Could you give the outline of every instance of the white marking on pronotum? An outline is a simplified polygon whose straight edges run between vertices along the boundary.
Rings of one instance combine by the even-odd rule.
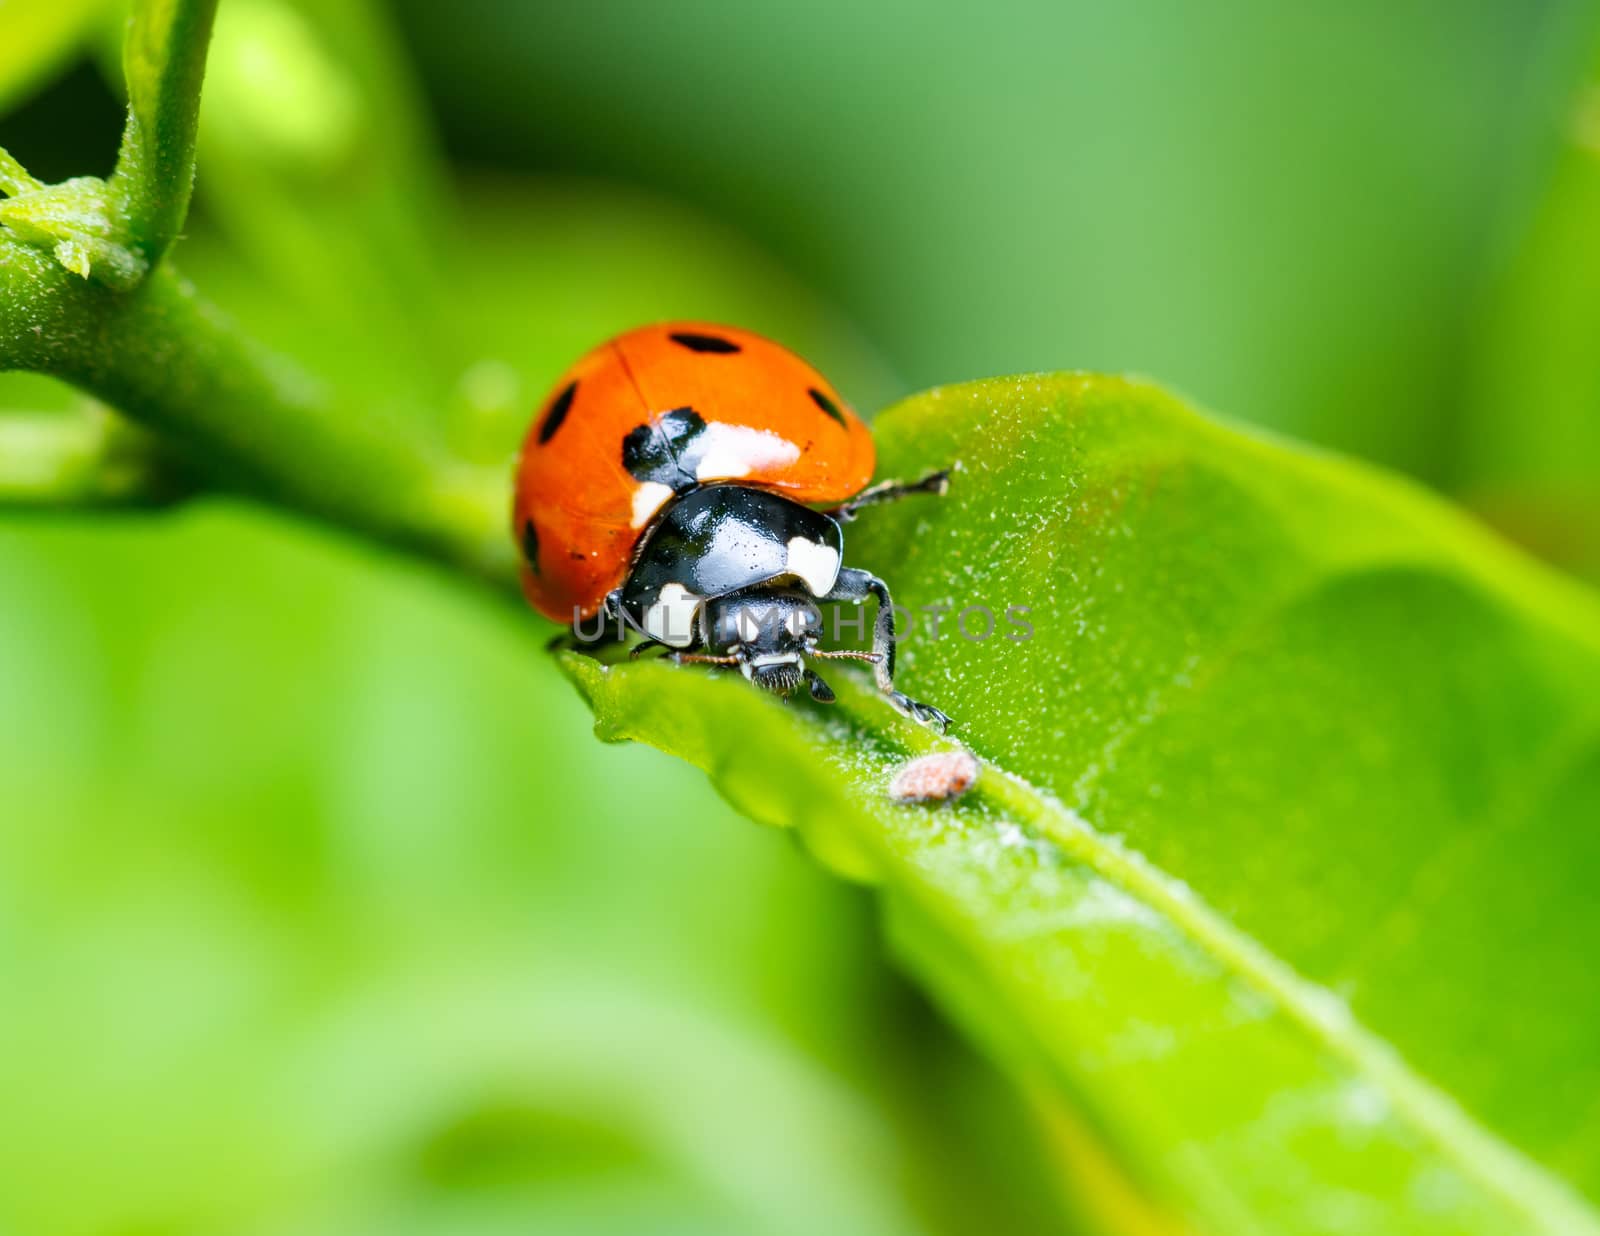
[[[825,596],[834,587],[840,567],[840,554],[834,547],[796,537],[787,543],[787,570],[799,578],[815,596]]]
[[[659,482],[647,481],[641,483],[633,494],[631,526],[636,529],[644,527],[666,502],[674,496],[674,490],[669,486]]]
[[[643,622],[644,631],[652,638],[673,647],[688,647],[694,643],[695,619],[703,599],[690,593],[680,584],[673,582],[663,586],[655,603],[646,610]]]
[[[703,432],[704,450],[696,470],[696,478],[701,481],[743,477],[757,470],[773,471],[794,462],[801,454],[798,446],[770,432],[750,427],[713,422]]]

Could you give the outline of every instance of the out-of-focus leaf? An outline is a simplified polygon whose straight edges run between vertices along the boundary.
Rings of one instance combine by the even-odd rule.
[[[761,822],[795,825],[826,862],[881,886],[892,932],[912,964],[1044,1105],[1076,1123],[1122,1174],[1097,1173],[1109,1226],[1227,1233],[1576,1233],[1600,1231],[1588,1200],[1599,1195],[1600,988],[1591,981],[1600,925],[1592,878],[1600,843],[1600,605],[1395,479],[1239,435],[1203,420],[1154,388],[1065,375],[936,389],[879,418],[884,472],[904,476],[955,463],[950,495],[868,512],[848,528],[846,559],[881,571],[919,621],[903,642],[904,689],[949,711],[985,767],[968,798],[933,808],[895,807],[884,790],[897,761],[937,741],[897,718],[860,680],[839,678],[840,706],[784,706],[733,677],[648,663],[610,666],[570,653],[563,663],[594,707],[601,737],[647,741],[701,765],[731,802]],[[931,636],[926,606],[944,610],[941,635]]]
[[[1510,535],[1564,566],[1600,579],[1600,46],[1597,42],[1594,66],[1580,90],[1552,115],[1561,139],[1548,186],[1536,205],[1526,233],[1500,283],[1481,338],[1475,380],[1465,392],[1466,414],[1457,464],[1456,485],[1481,512]]]
[[[449,305],[445,179],[433,149],[425,110],[383,7],[368,0],[232,0],[218,8],[207,65],[198,136],[200,169],[195,186],[211,224],[223,232],[258,293],[270,293],[320,344],[306,357],[343,382],[365,381],[367,395],[422,420],[442,405],[456,372],[473,350]],[[108,67],[121,46],[122,22],[107,26],[100,52]]]
[[[0,111],[5,109],[52,70],[85,39],[99,16],[108,6],[108,0],[0,0],[0,29],[5,33],[0,39]]]
[[[802,8],[727,0],[610,0],[600,21],[587,9],[501,0],[399,0],[451,143],[476,158],[582,171],[657,186],[755,234],[853,313],[915,389],[969,376],[1071,365],[1152,373],[1238,415],[1437,478],[1456,411],[1455,388],[1485,232],[1529,136],[1539,130],[1545,42],[1572,37],[1587,4],[1436,0],[1399,6],[1379,0],[1313,6],[1258,0],[1199,5],[1133,0],[1113,5],[1004,0],[977,9],[961,0],[816,0]]]
[[[450,310],[478,349],[456,389],[457,417],[480,422],[478,448],[509,458],[546,390],[572,360],[611,334],[666,316],[740,323],[800,349],[860,405],[879,406],[901,385],[873,346],[829,301],[737,231],[669,199],[590,181],[499,177],[469,181],[470,224],[450,247]]]
[[[231,0],[219,10],[201,120],[202,200],[243,254],[276,291],[345,339],[342,348],[386,378],[390,389],[425,409],[436,406],[470,345],[447,308],[445,237],[440,204],[445,192],[420,99],[383,7],[368,0]]]
[[[246,514],[195,504],[180,519],[0,525],[1,668],[0,963],[8,995],[0,1029],[0,1227],[37,1234],[143,1230],[297,1232],[471,1231],[474,1214],[522,1231],[690,1231],[780,1235],[961,1236],[1001,1212],[1007,1231],[1056,1232],[1039,1201],[1040,1153],[992,1082],[921,1017],[873,953],[861,906],[785,846],[728,818],[692,773],[642,751],[601,751],[522,613],[488,609],[453,585]]]

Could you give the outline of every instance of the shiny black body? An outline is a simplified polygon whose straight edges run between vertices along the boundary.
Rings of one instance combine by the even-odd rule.
[[[621,602],[634,622],[642,624],[645,609],[656,601],[665,585],[674,582],[696,597],[711,600],[789,576],[789,544],[796,539],[829,548],[842,560],[843,533],[837,520],[771,492],[738,485],[721,484],[699,488],[670,504],[641,545],[621,593]]]
[[[641,542],[624,585],[608,597],[607,612],[622,625],[647,636],[630,655],[660,647],[672,660],[735,666],[752,684],[785,696],[805,685],[814,699],[829,702],[835,694],[806,663],[808,659],[856,659],[872,663],[877,686],[896,709],[921,723],[944,730],[950,719],[939,709],[910,699],[893,686],[896,648],[891,597],[887,585],[871,573],[843,566],[843,523],[860,508],[915,493],[944,493],[948,474],[937,473],[909,485],[891,483],[874,487],[838,509],[821,513],[770,491],[730,483],[694,487],[668,503]],[[864,603],[870,597],[877,605],[871,652],[819,649],[819,601]]]

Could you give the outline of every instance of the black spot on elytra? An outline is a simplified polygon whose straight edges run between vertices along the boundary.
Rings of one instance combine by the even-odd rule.
[[[826,414],[842,426],[846,426],[845,418],[839,407],[828,395],[816,388],[808,388],[808,394],[814,403]]]
[[[535,526],[531,520],[525,520],[522,526],[521,535],[521,546],[524,557],[529,566],[536,572],[539,568],[539,543]]]
[[[670,333],[669,338],[676,343],[696,353],[729,354],[738,353],[742,350],[739,344],[719,336],[689,332]]]
[[[705,429],[705,422],[692,408],[684,407],[662,414],[656,424],[642,423],[628,433],[622,441],[622,462],[625,469],[639,481],[665,484],[680,494],[698,485],[694,463],[700,452],[696,441]]]
[[[552,401],[540,427],[538,437],[540,444],[547,443],[561,427],[572,405],[577,388],[577,382],[573,381],[560,391]]]

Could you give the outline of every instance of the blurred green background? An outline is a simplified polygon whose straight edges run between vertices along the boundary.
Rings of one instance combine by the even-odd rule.
[[[1128,369],[1155,376],[1227,415],[1376,459],[1456,496],[1534,550],[1581,574],[1600,569],[1600,4],[1507,0],[1069,4],[546,4],[224,0],[207,88],[197,206],[175,259],[214,300],[313,369],[497,461],[562,366],[608,332],[667,315],[729,320],[771,333],[811,356],[865,409],[937,383],[1032,368]],[[418,566],[220,497],[161,511],[0,515],[0,1230],[32,1233],[357,1232],[938,1233],[1069,1230],[1074,1212],[1055,1132],[949,1032],[885,957],[867,895],[821,876],[789,839],[734,818],[692,771],[644,750],[605,748],[541,651],[546,625]],[[0,0],[0,143],[45,178],[109,170],[119,132],[115,4]],[[1,375],[0,414],[78,415],[78,397],[39,379]]]

